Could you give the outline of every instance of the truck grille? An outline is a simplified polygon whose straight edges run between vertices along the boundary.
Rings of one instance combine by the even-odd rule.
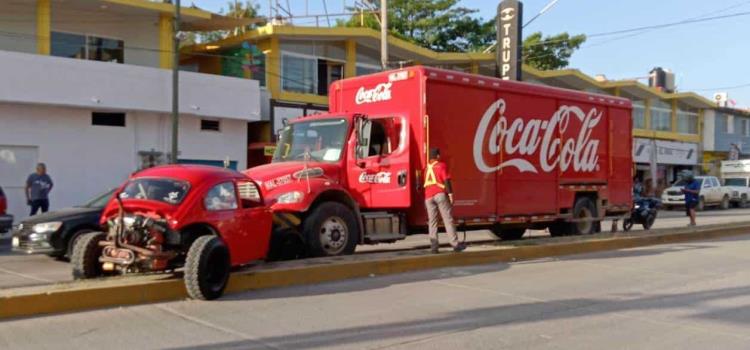
[[[677,196],[682,195],[683,193],[679,191],[667,191],[668,195]]]

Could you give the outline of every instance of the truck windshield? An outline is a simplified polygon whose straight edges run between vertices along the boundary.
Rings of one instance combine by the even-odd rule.
[[[125,199],[132,199],[151,200],[158,201],[173,205],[177,205],[183,200],[189,189],[189,185],[187,182],[170,179],[158,178],[138,178],[130,181],[125,187],[121,193],[120,198]]]
[[[743,178],[726,178],[725,181],[725,186],[730,186],[747,187],[747,179]]]
[[[287,126],[281,131],[278,143],[273,158],[273,162],[297,161],[305,159],[306,155],[309,155],[310,160],[329,162],[339,161],[345,141],[348,129],[348,124],[345,119],[327,119],[325,120],[315,120],[298,122]]]

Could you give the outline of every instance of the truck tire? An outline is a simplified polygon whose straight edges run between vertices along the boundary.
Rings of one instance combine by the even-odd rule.
[[[570,223],[565,222],[561,221],[556,221],[549,225],[548,229],[552,237],[557,237],[569,235],[571,231],[571,227]]]
[[[573,219],[578,219],[593,220],[596,215],[596,211],[594,203],[587,197],[579,197],[576,201],[573,210]],[[587,221],[585,222],[575,222],[571,223],[572,233],[576,235],[587,235],[595,233],[596,223],[595,221]]]
[[[219,236],[205,235],[196,239],[189,248],[185,265],[184,282],[189,296],[194,299],[205,300],[212,300],[220,297],[223,293],[228,281],[230,273],[230,261],[229,250]]]
[[[743,195],[742,194],[741,199],[738,205],[739,208],[747,208],[748,204],[748,200],[747,195]]]
[[[102,248],[98,243],[106,239],[106,234],[102,232],[90,232],[82,235],[76,242],[71,255],[70,262],[72,266],[73,279],[84,279],[95,278],[103,275],[102,264],[98,261],[102,254]]]
[[[324,202],[316,207],[305,220],[303,232],[307,242],[309,254],[314,257],[348,255],[353,253],[359,240],[359,227],[357,223],[355,215],[349,207],[337,202]]]
[[[266,260],[271,261],[279,261],[292,260],[305,257],[305,244],[298,231],[288,228],[275,228],[273,231],[268,255]]]
[[[729,209],[730,205],[730,203],[729,196],[725,195],[724,196],[720,204],[720,209],[725,210]]]
[[[518,240],[522,238],[525,233],[526,229],[524,228],[502,228],[498,225],[492,227],[491,231],[494,236],[498,239],[505,241],[512,240]]]

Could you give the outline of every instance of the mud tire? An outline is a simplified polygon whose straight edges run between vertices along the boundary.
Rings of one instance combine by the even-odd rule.
[[[71,254],[70,262],[72,265],[72,274],[74,279],[87,279],[99,277],[103,275],[102,266],[98,259],[102,254],[102,248],[98,243],[106,239],[106,234],[102,232],[90,232],[82,235],[76,241]]]
[[[184,280],[187,292],[191,298],[201,300],[213,300],[218,298],[223,294],[229,279],[231,265],[229,251],[219,236],[207,235],[198,238],[193,242],[188,251],[185,267]]]

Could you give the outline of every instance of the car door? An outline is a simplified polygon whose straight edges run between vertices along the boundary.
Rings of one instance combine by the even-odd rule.
[[[701,195],[704,199],[705,203],[714,203],[718,200],[716,200],[715,188],[713,185],[713,181],[712,183],[711,178],[705,178],[704,177],[701,191]]]
[[[712,178],[712,182],[713,182],[716,200],[719,203],[723,201],[724,195],[724,191],[725,191],[718,179],[719,178],[713,177]]]
[[[251,180],[239,180],[236,184],[240,204],[237,212],[238,218],[238,223],[240,235],[237,250],[240,252],[242,263],[265,258],[269,250],[272,225],[272,214],[270,209],[264,205],[258,186]]]

